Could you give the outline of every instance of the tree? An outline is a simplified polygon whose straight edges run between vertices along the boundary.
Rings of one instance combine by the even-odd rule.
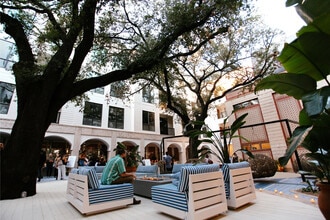
[[[1,153],[1,199],[12,199],[21,197],[21,192],[26,192],[28,197],[36,194],[36,173],[38,161],[38,155],[46,131],[60,109],[66,102],[94,88],[101,87],[114,82],[128,79],[135,75],[153,68],[157,64],[170,59],[169,54],[173,56],[176,52],[176,45],[184,44],[186,40],[183,36],[187,36],[191,33],[202,33],[206,30],[211,33],[227,31],[225,19],[245,8],[245,0],[222,0],[188,1],[182,0],[152,1],[84,0],[62,1],[50,0],[46,1],[36,0],[1,0],[0,22],[5,32],[14,40],[19,60],[13,65],[13,73],[15,77],[18,102],[17,116],[9,139]],[[204,35],[204,41],[196,42],[194,51],[198,51],[203,42],[209,40],[210,36]],[[100,74],[89,74],[93,71]]]
[[[211,35],[214,33],[204,33],[212,38],[209,42],[202,44],[198,52],[193,53],[190,48],[195,49],[194,44],[203,40],[203,36],[199,34],[194,34],[186,37],[185,45],[178,45],[180,52],[173,55],[173,59],[166,60],[145,73],[134,76],[134,80],[138,81],[143,85],[152,85],[160,91],[160,102],[166,103],[167,108],[178,115],[181,119],[183,125],[186,129],[186,134],[194,130],[200,130],[204,123],[189,123],[193,121],[203,122],[208,116],[209,109],[215,107],[216,101],[222,99],[230,92],[237,89],[248,89],[253,87],[256,82],[265,76],[272,73],[276,68],[277,45],[275,39],[279,36],[281,32],[264,26],[258,17],[240,14],[230,18],[230,31],[219,34]],[[191,136],[190,134],[189,139],[191,158],[198,158],[198,147],[200,142],[197,140],[198,136]],[[183,56],[189,53],[194,54],[191,56]]]

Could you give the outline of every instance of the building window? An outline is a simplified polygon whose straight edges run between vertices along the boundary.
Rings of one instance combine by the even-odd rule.
[[[97,88],[90,90],[91,92],[101,94],[103,95],[104,93],[104,87],[101,87]]]
[[[173,117],[169,116],[162,115],[159,119],[160,121],[160,134],[173,135],[174,135],[173,121]]]
[[[5,40],[4,39],[0,39],[0,66],[1,68],[5,68],[6,70],[10,70],[15,62],[13,61],[17,60],[16,56],[15,55],[15,48],[13,43]]]
[[[124,82],[118,81],[119,82],[115,82],[111,84],[110,92],[110,96],[112,97],[121,98],[124,96],[124,92],[126,88]]]
[[[226,118],[228,116],[226,111],[223,109],[217,109],[217,114],[218,118]]]
[[[155,131],[155,116],[153,112],[143,111],[143,130],[151,131]]]
[[[60,119],[61,115],[61,111],[62,110],[58,111],[56,117],[52,122],[53,123],[55,123],[59,124]]]
[[[15,85],[3,82],[0,82],[0,114],[7,114],[9,109],[10,104],[12,99],[15,88]]]
[[[233,106],[234,110],[242,109],[248,107],[255,105],[258,105],[259,103],[258,99],[254,99],[252,100],[251,100],[237,104]]]
[[[83,125],[89,125],[101,127],[102,115],[102,104],[93,103],[89,102],[85,102],[84,112]]]
[[[160,118],[160,134],[164,134],[168,135],[168,122],[167,118],[161,117]]]
[[[108,126],[109,128],[113,128],[124,129],[124,110],[123,108],[119,108],[110,106],[109,109]]]
[[[142,96],[143,102],[150,103],[154,103],[154,93],[152,87],[148,86],[147,86],[143,88],[142,92]]]

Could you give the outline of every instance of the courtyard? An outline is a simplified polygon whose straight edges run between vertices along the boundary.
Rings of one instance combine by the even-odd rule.
[[[73,206],[69,204],[65,196],[67,184],[67,180],[56,181],[51,178],[46,178],[37,184],[37,195],[23,199],[7,200],[0,201],[0,219],[7,220],[26,220],[45,219],[49,220],[72,219],[100,219],[115,220],[120,219],[124,220],[129,219],[139,220],[160,219],[176,219],[154,209],[151,199],[135,196],[143,202],[139,205],[130,205],[125,208],[115,210],[88,216],[81,215]],[[317,196],[306,196],[293,191],[304,186],[299,175],[293,173],[279,172],[273,177],[255,180],[257,199],[252,203],[235,210],[232,210],[211,219],[228,219],[232,220],[239,219],[266,219],[264,220],[273,219],[289,220],[294,219],[305,220],[319,220],[324,219],[317,206]],[[314,202],[310,201],[314,198]]]

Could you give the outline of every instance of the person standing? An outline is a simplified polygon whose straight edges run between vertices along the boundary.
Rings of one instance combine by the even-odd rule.
[[[40,182],[43,177],[42,172],[42,168],[43,168],[46,161],[46,155],[45,151],[41,150],[40,153],[39,157],[38,170],[38,182]]]
[[[105,168],[103,170],[101,178],[101,184],[104,185],[118,184],[127,183],[132,183],[136,179],[135,174],[131,173],[127,173],[126,171],[124,159],[126,157],[126,153],[125,149],[121,148],[117,148],[116,152],[116,156],[112,157],[106,164]],[[137,200],[133,197],[133,204],[140,204],[142,200]]]
[[[61,180],[66,179],[66,165],[65,165],[66,163],[64,154],[60,153],[56,159],[57,168],[58,172],[57,180]]]
[[[166,155],[164,159],[165,161],[165,167],[167,171],[168,172],[172,172],[172,157],[168,154],[170,153],[166,152]]]
[[[46,175],[49,177],[52,175],[53,171],[54,162],[54,158],[52,153],[49,153],[48,157],[46,161]]]

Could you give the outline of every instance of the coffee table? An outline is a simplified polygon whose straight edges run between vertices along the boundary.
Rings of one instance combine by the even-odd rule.
[[[134,190],[134,194],[145,197],[150,198],[151,198],[151,188],[152,186],[164,184],[170,183],[173,181],[170,179],[163,179],[153,178],[157,180],[153,180],[147,179],[139,178],[135,180],[134,180],[133,184]]]

